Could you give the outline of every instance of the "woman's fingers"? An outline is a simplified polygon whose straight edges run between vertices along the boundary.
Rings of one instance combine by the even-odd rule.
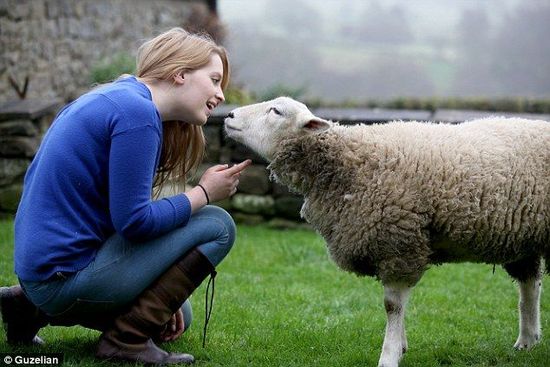
[[[248,159],[230,167],[227,165],[217,165],[210,168],[203,175],[200,182],[205,188],[211,201],[213,202],[224,199],[235,194],[237,191],[237,187],[240,182],[240,175],[246,168],[252,164],[252,160]]]
[[[239,174],[246,168],[252,164],[252,161],[249,159],[246,160],[238,164],[236,164],[226,170],[226,174],[227,173],[231,175]]]

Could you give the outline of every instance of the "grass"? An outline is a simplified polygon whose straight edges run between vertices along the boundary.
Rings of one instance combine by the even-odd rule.
[[[167,350],[188,352],[196,356],[196,366],[373,366],[377,364],[384,333],[385,315],[382,304],[382,286],[371,278],[362,278],[340,271],[328,258],[322,239],[312,232],[301,230],[278,231],[261,227],[238,227],[238,240],[230,255],[219,268],[214,309],[208,332],[206,349],[201,347],[205,284],[201,286],[192,298],[195,313],[193,327],[177,341],[164,346]],[[550,343],[547,338],[531,351],[516,352],[512,347],[517,335],[517,292],[510,278],[498,267],[493,275],[492,265],[455,264],[431,268],[414,290],[407,311],[406,319],[409,349],[400,366],[546,366],[550,355]],[[93,355],[98,333],[79,327],[47,327],[39,333],[49,343],[39,351],[64,353],[66,366],[112,365],[94,360]],[[13,245],[12,222],[0,222],[0,279],[3,285],[15,283],[12,263]],[[542,292],[542,330],[550,330],[549,295]],[[11,351],[0,332],[0,353]],[[17,351],[30,352],[35,350],[22,348]]]

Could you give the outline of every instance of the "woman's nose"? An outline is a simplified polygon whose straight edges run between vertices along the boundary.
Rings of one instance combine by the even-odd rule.
[[[216,98],[221,102],[219,103],[223,103],[225,100],[224,94],[222,90],[220,89],[217,94],[216,92]]]

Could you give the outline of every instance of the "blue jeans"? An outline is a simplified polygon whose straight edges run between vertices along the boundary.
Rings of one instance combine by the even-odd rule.
[[[148,242],[138,243],[129,242],[117,234],[109,238],[99,250],[94,260],[85,268],[75,273],[61,275],[52,280],[38,282],[20,281],[29,299],[49,316],[67,316],[71,318],[101,317],[121,309],[132,301],[180,258],[195,246],[215,267],[221,262],[231,249],[235,239],[235,225],[230,215],[221,208],[214,206],[206,206],[191,216],[187,225]],[[183,308],[186,327],[190,324],[190,306],[187,302]]]

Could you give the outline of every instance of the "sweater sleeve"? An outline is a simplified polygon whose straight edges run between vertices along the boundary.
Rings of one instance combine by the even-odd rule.
[[[159,236],[177,227],[187,224],[191,214],[191,205],[186,195],[182,194],[154,201],[151,200],[152,184],[156,169],[158,149],[161,143],[159,133],[152,126],[143,126],[115,134],[112,138],[111,143],[109,162],[109,203],[112,222],[117,232],[129,240],[138,242],[148,240]]]

